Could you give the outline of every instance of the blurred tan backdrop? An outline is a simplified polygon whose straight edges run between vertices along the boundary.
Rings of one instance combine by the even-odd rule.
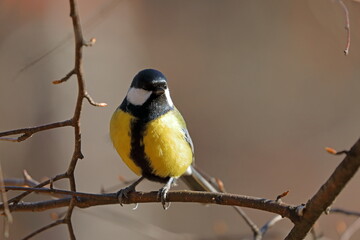
[[[229,192],[273,199],[282,192],[291,190],[284,201],[294,204],[305,203],[328,177],[342,158],[330,156],[323,150],[326,145],[340,150],[351,147],[360,135],[360,80],[360,5],[354,1],[344,1],[349,8],[352,30],[350,56],[343,55],[346,40],[343,11],[336,1],[324,0],[276,0],[270,1],[250,0],[200,0],[196,1],[182,0],[96,0],[90,1],[80,0],[79,6],[86,38],[94,37],[98,40],[94,47],[85,49],[84,66],[87,88],[95,100],[108,103],[108,108],[95,108],[85,103],[81,124],[85,159],[79,162],[76,170],[78,191],[99,192],[101,188],[117,185],[120,175],[132,180],[135,176],[122,162],[113,148],[108,136],[109,120],[113,111],[121,102],[134,75],[141,69],[151,67],[161,70],[168,78],[174,101],[185,117],[195,145],[197,165],[210,174],[223,180]],[[66,119],[72,115],[77,92],[75,79],[56,86],[50,82],[64,76],[73,67],[74,51],[68,1],[22,0],[0,0],[0,131],[43,124]],[[73,221],[78,239],[187,239],[197,235],[207,239],[236,236],[251,236],[250,230],[231,208],[225,207],[174,203],[168,211],[163,211],[160,204],[143,204],[134,212],[131,206],[109,206],[75,211]],[[66,170],[73,148],[73,131],[70,127],[40,133],[21,143],[0,142],[0,159],[6,177],[20,177],[25,168],[36,179],[53,176]],[[11,228],[11,239],[18,239],[51,221],[49,216],[52,211],[42,213],[14,213],[15,221]],[[357,175],[338,198],[334,206],[360,211],[359,175]],[[330,215],[320,218],[319,227],[329,238],[338,239],[338,227],[353,221],[351,217]],[[68,239],[68,234],[64,225],[39,235],[36,239]],[[276,225],[269,233],[280,239],[286,235],[292,225],[287,219]],[[261,225],[271,218],[272,214],[251,210],[246,210],[255,222]],[[145,182],[138,190],[157,190],[160,184]],[[58,48],[24,71],[20,70],[55,47]],[[56,186],[65,187],[66,183],[60,182]],[[28,199],[43,199],[40,195]]]

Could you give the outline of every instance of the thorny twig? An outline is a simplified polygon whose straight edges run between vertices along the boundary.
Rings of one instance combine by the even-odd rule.
[[[349,11],[347,7],[343,1],[344,0],[338,0],[339,3],[343,9],[345,16],[345,28],[347,36],[346,46],[345,47],[344,54],[347,55],[349,54],[350,44],[351,37],[350,34],[350,24],[349,15]]]
[[[9,208],[7,196],[7,194],[5,190],[5,187],[3,173],[1,165],[1,162],[0,164],[0,188],[1,198],[3,203],[4,219],[4,237],[7,238],[9,237],[9,225],[12,223],[13,219],[10,211]]]
[[[76,184],[74,172],[78,160],[83,158],[81,151],[81,142],[80,119],[82,108],[83,100],[88,99],[89,103],[95,106],[106,106],[106,103],[97,104],[92,99],[85,89],[85,84],[82,66],[82,50],[84,46],[92,46],[95,42],[94,38],[87,42],[84,40],[80,21],[78,9],[76,0],[70,0],[70,16],[72,21],[75,39],[75,60],[74,69],[69,72],[66,76],[59,80],[53,83],[58,84],[67,81],[70,77],[74,75],[77,77],[78,89],[78,94],[73,117],[68,120],[30,128],[26,128],[3,132],[0,133],[0,140],[4,140],[18,142],[24,141],[30,137],[35,133],[42,131],[61,127],[70,126],[74,128],[74,138],[75,142],[74,147],[74,151],[70,162],[68,168],[65,173],[57,175],[53,178],[38,184],[33,188],[9,200],[12,205],[10,206],[15,206],[26,196],[37,189],[61,179],[67,178],[69,181],[71,191],[76,192]],[[71,218],[76,200],[73,195],[69,203],[66,216],[61,220],[57,221],[31,233],[26,239],[48,229],[63,223],[67,225],[70,237],[72,240],[76,239],[72,225]],[[23,134],[16,138],[10,138],[5,136],[17,135],[18,134]]]

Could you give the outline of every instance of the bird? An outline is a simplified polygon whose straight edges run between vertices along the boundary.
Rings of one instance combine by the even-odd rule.
[[[114,147],[126,165],[140,178],[128,186],[118,191],[118,198],[121,205],[124,198],[126,198],[130,192],[136,191],[136,186],[145,179],[166,184],[158,191],[163,208],[167,209],[169,205],[166,200],[167,194],[173,184],[180,178],[193,190],[215,192],[219,190],[207,180],[195,167],[194,146],[186,126],[186,122],[174,104],[171,98],[167,79],[162,72],[154,69],[144,69],[137,73],[133,79],[129,89],[122,103],[117,107],[110,120],[110,137]]]

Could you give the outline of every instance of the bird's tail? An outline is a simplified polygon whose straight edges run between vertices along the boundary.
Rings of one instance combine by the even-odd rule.
[[[182,175],[181,178],[184,183],[192,190],[197,191],[217,192],[221,192],[219,188],[215,182],[215,180],[203,173],[199,170],[194,167],[196,166],[190,166],[186,174]]]

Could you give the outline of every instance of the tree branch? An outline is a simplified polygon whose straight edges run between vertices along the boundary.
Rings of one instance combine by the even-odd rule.
[[[208,204],[213,204],[233,206],[238,206],[256,209],[275,213],[287,218],[294,222],[298,222],[298,216],[296,212],[297,206],[282,203],[272,200],[247,196],[224,193],[218,193],[191,191],[170,191],[167,198],[169,202],[192,202]],[[97,194],[86,193],[46,188],[32,188],[8,186],[7,185],[6,190],[34,191],[38,193],[43,192],[58,194],[68,195],[70,196],[60,199],[43,201],[39,202],[21,202],[9,205],[9,209],[13,212],[24,211],[44,211],[50,209],[69,206],[72,198],[74,201],[74,206],[81,208],[86,208],[100,205],[119,204],[117,193]],[[158,192],[135,192],[129,193],[128,198],[123,199],[124,204],[159,202],[161,201],[158,195]],[[0,211],[4,206],[0,205]]]
[[[34,127],[17,129],[3,132],[0,132],[0,140],[5,140],[9,141],[20,142],[25,140],[32,136],[33,134],[38,132],[67,126],[73,126],[73,120],[72,119],[59,122]],[[5,136],[15,135],[18,134],[24,134],[17,138],[1,138]]]
[[[295,225],[288,235],[285,239],[287,240],[298,239],[303,239],[310,230],[315,222],[320,216],[333,202],[338,195],[344,188],[349,181],[354,175],[357,171],[360,165],[360,138],[347,153],[347,155],[345,158],[339,165],[335,170],[328,180],[324,183],[318,191],[308,202],[303,212],[303,216],[299,220],[295,222]]]
[[[38,189],[53,182],[53,181],[57,181],[68,177],[67,176],[66,174],[61,174],[51,179],[49,179],[35,186],[33,187],[35,188],[28,188],[28,190],[19,195],[14,197],[8,201],[10,203],[8,204],[15,203],[15,204],[17,203],[25,197],[32,193],[35,189]],[[4,187],[7,188],[8,186]]]
[[[106,103],[96,103],[87,92],[85,88],[85,84],[82,67],[82,51],[84,46],[92,46],[97,41],[94,37],[90,41],[86,42],[83,37],[79,14],[76,0],[69,0],[70,8],[70,15],[72,22],[75,39],[75,57],[74,68],[65,76],[61,79],[53,82],[55,85],[66,81],[75,74],[77,78],[78,88],[78,93],[73,116],[71,119],[60,122],[53,123],[36,127],[13,130],[0,133],[0,140],[4,140],[16,142],[20,142],[30,138],[33,134],[37,132],[66,126],[70,126],[74,127],[74,149],[72,157],[65,173],[57,175],[56,177],[45,181],[41,183],[21,194],[13,198],[8,201],[11,206],[17,206],[21,200],[37,188],[40,188],[48,184],[52,185],[55,181],[66,178],[68,179],[71,191],[76,193],[76,184],[74,172],[77,163],[79,159],[83,159],[84,157],[81,151],[81,142],[80,119],[83,101],[86,99],[94,106],[106,106]],[[70,237],[70,239],[74,240],[75,236],[72,225],[71,220],[72,213],[77,201],[73,194],[71,201],[67,204],[68,208],[67,213],[62,223],[67,224]],[[28,236],[33,236],[42,231],[57,225],[54,223],[34,232]],[[16,135],[17,134],[22,134],[20,137],[12,138],[4,136]]]

